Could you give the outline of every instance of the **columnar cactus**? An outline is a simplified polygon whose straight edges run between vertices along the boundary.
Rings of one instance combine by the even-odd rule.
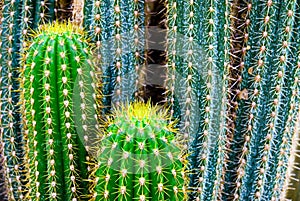
[[[20,91],[19,86],[20,62],[20,54],[26,45],[25,39],[28,35],[30,29],[37,27],[39,23],[52,19],[54,15],[54,1],[30,1],[32,0],[20,1],[6,0],[1,2],[2,11],[1,14],[0,41],[1,41],[0,48],[1,59],[0,60],[0,104],[1,116],[0,120],[1,136],[0,142],[5,145],[3,148],[5,159],[2,167],[5,169],[7,181],[5,185],[10,192],[8,194],[10,200],[19,200],[23,198],[26,192],[22,181],[24,178],[24,167],[23,163],[25,139],[21,132],[21,119],[19,103],[19,96]]]
[[[96,46],[95,55],[100,69],[103,73],[103,95],[104,93],[103,104],[109,109],[112,103],[117,104],[131,99],[135,92],[141,84],[140,82],[142,69],[144,45],[143,35],[144,13],[144,5],[142,1],[134,0],[111,1],[111,0],[96,1],[86,0],[84,8],[84,25],[89,32],[89,34]]]
[[[168,3],[168,24],[169,28],[168,33],[169,38],[168,52],[169,64],[168,68],[169,90],[173,97],[175,95],[182,97],[180,105],[182,109],[181,122],[187,143],[191,150],[191,154],[190,161],[193,172],[191,176],[191,186],[193,190],[190,196],[190,200],[219,200],[221,195],[222,188],[222,175],[225,156],[227,93],[228,71],[230,60],[229,54],[230,52],[230,1],[204,1],[198,2],[191,0],[182,1],[170,0]]]
[[[82,195],[86,195],[89,186],[87,180],[90,169],[89,162],[93,153],[91,149],[92,144],[97,127],[96,113],[98,105],[96,91],[96,83],[94,71],[94,67],[90,59],[92,54],[82,31],[78,28],[69,24],[60,24],[56,23],[52,25],[45,25],[36,33],[33,41],[28,49],[24,57],[24,68],[22,81],[23,93],[22,99],[23,105],[24,131],[28,140],[28,151],[26,161],[29,167],[29,196],[30,200],[80,200]]]
[[[8,199],[9,192],[7,191],[9,190],[7,185],[8,183],[6,175],[5,163],[5,159],[3,149],[4,144],[1,141],[0,146],[0,200],[5,201],[9,200]],[[1,134],[0,132],[0,137],[2,137]]]
[[[238,103],[237,118],[235,122],[235,131],[230,150],[228,160],[232,160],[236,163],[231,163],[225,175],[227,181],[226,185],[227,195],[224,192],[225,199],[242,200],[278,200],[283,189],[286,169],[289,155],[295,116],[298,110],[296,110],[296,104],[299,94],[298,90],[299,82],[298,71],[299,65],[295,51],[299,51],[299,24],[296,20],[297,16],[297,2],[293,0],[278,1],[274,0],[266,1],[247,1],[246,7],[240,9],[248,11],[245,22],[248,27],[245,33],[245,37],[247,41],[247,46],[245,53],[244,68],[241,75],[240,91],[243,93]]]
[[[139,200],[141,201],[148,200],[156,201],[160,200],[181,201],[187,200],[186,191],[186,178],[185,173],[186,161],[185,154],[181,149],[181,143],[177,140],[180,134],[173,128],[174,122],[169,124],[167,112],[158,106],[151,106],[150,101],[147,104],[136,102],[113,111],[112,119],[109,120],[105,133],[100,146],[100,152],[98,158],[98,170],[95,172],[97,177],[94,196],[94,200]]]

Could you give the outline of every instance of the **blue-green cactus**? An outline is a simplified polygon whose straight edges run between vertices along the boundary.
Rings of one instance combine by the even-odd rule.
[[[230,197],[235,200],[278,200],[283,189],[283,185],[285,178],[285,173],[290,150],[289,149],[292,137],[290,130],[293,130],[294,123],[291,119],[295,118],[295,103],[298,91],[294,88],[298,85],[297,70],[297,55],[293,52],[298,49],[298,26],[296,21],[297,9],[297,2],[292,0],[290,1],[259,1],[255,2],[247,1],[246,7],[241,9],[247,12],[245,20],[247,26],[245,34],[247,38],[244,66],[241,76],[242,80],[240,86],[240,91],[247,94],[238,102],[237,118],[235,122],[235,129],[228,158],[230,166],[225,174],[225,184],[227,178],[226,190],[232,189]]]
[[[180,104],[182,110],[181,123],[187,143],[192,153],[190,158],[191,168],[194,174],[191,177],[191,188],[193,191],[190,196],[191,200],[219,200],[222,189],[222,182],[223,166],[225,158],[227,94],[227,88],[228,72],[230,60],[229,54],[230,50],[230,6],[228,1],[203,1],[199,2],[191,0],[185,1],[173,1],[168,1],[168,37],[169,78],[169,90],[172,95],[182,96]]]
[[[26,191],[23,180],[25,179],[24,172],[24,147],[26,143],[25,139],[21,132],[22,127],[20,114],[19,93],[20,95],[19,76],[21,67],[20,62],[20,54],[22,51],[23,47],[26,47],[25,39],[28,35],[31,28],[35,28],[40,23],[48,19],[52,19],[54,8],[54,1],[50,1],[46,3],[43,1],[12,1],[4,0],[2,6],[2,10],[1,37],[1,50],[0,68],[1,76],[0,87],[1,95],[0,99],[1,111],[1,124],[2,134],[1,143],[4,143],[4,154],[6,159],[3,165],[6,170],[6,178],[7,184],[5,184],[10,192],[9,193],[9,200],[17,200],[25,198]]]
[[[142,75],[144,44],[143,34],[144,30],[144,6],[143,2],[134,0],[110,1],[111,0],[95,1],[86,0],[84,10],[84,25],[96,46],[95,51],[95,55],[98,65],[103,73],[103,96],[104,111],[108,111],[112,104],[119,104],[127,100],[130,100],[135,92],[142,84],[140,81]]]

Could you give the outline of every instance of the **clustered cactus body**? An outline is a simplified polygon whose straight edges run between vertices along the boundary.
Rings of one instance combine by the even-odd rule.
[[[43,1],[2,1],[1,8],[2,6],[1,16],[0,39],[1,43],[0,48],[1,57],[0,62],[0,100],[1,116],[0,120],[1,134],[0,134],[3,147],[3,151],[5,158],[1,160],[3,171],[2,171],[6,176],[5,184],[0,184],[6,187],[0,190],[11,191],[8,193],[9,200],[16,200],[23,199],[26,192],[23,181],[24,177],[24,151],[25,139],[23,134],[21,132],[22,127],[19,103],[20,94],[19,77],[21,67],[20,62],[20,54],[26,45],[25,40],[29,33],[29,29],[37,27],[40,23],[50,21],[54,16],[54,1],[50,1],[46,3]]]
[[[120,105],[120,104],[132,99],[141,83],[144,46],[144,4],[142,1],[134,0],[110,1],[111,0],[97,1],[86,0],[85,3],[84,14],[85,12],[84,25],[88,31],[93,43],[95,43],[95,56],[98,66],[103,73],[103,105],[105,106],[104,111],[108,111],[112,104]]]
[[[94,67],[90,58],[91,54],[87,42],[83,36],[83,32],[69,24],[57,24],[44,26],[41,30],[36,33],[35,38],[26,52],[23,76],[23,88],[24,131],[28,139],[28,145],[27,160],[29,167],[29,196],[31,200],[80,200],[81,195],[87,195],[88,184],[87,180],[90,169],[89,164],[92,143],[94,139],[97,122],[96,118],[97,104],[96,87]]]
[[[96,173],[97,178],[94,196],[95,200],[153,200],[164,200],[177,201],[186,200],[186,193],[185,184],[186,178],[185,171],[186,161],[184,153],[181,149],[180,141],[178,141],[179,135],[173,127],[174,123],[168,122],[167,112],[156,106],[151,106],[149,102],[145,104],[137,102],[126,106],[113,112],[112,118],[109,122],[100,146],[100,153],[98,157],[98,169]]]

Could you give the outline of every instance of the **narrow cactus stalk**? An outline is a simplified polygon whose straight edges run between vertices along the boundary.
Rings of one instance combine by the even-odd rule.
[[[228,72],[230,61],[230,1],[210,1],[196,2],[188,0],[189,1],[168,1],[169,47],[168,51],[169,63],[169,90],[171,94],[182,96],[180,105],[182,109],[181,122],[185,137],[192,151],[190,159],[191,167],[194,173],[191,177],[191,186],[194,190],[190,197],[191,200],[216,200],[220,199],[222,189],[223,161],[225,160],[226,124]],[[181,91],[177,89],[181,86]]]
[[[140,84],[139,82],[142,70],[144,41],[143,39],[144,9],[144,4],[140,1],[133,0],[115,1],[104,0],[102,1],[85,1],[84,20],[84,26],[89,30],[89,34],[96,46],[96,57],[104,76],[103,81],[103,103],[107,112],[110,108],[112,103],[117,105],[123,102],[131,99]]]
[[[8,183],[8,181],[6,177],[6,168],[5,170],[6,164],[3,147],[4,147],[4,145],[1,141],[0,146],[0,200],[7,201],[8,201],[9,190],[7,185]],[[0,136],[2,140],[2,131],[0,131]]]
[[[272,66],[272,75],[271,80],[274,80],[269,91],[269,97],[271,91],[271,98],[267,104],[272,105],[267,118],[268,126],[266,134],[266,143],[263,143],[265,147],[270,146],[269,150],[264,152],[262,158],[261,171],[263,168],[266,173],[257,180],[258,182],[262,181],[262,185],[257,188],[256,194],[260,194],[259,200],[277,199],[273,194],[272,190],[277,188],[280,177],[284,177],[285,174],[278,175],[277,168],[285,164],[281,159],[288,156],[283,156],[287,153],[283,153],[286,141],[291,139],[292,136],[284,136],[284,130],[288,121],[288,116],[290,108],[295,109],[293,104],[291,103],[291,99],[296,97],[292,96],[296,91],[292,92],[291,87],[295,82],[295,72],[298,68],[295,59],[297,55],[293,55],[292,50],[293,48],[298,47],[293,39],[295,31],[296,9],[297,2],[293,0],[289,1],[283,1],[283,5],[285,9],[280,10],[280,18],[278,30],[280,34],[279,41],[275,37],[276,43],[276,51],[273,57],[268,61]],[[286,27],[290,27],[290,30],[286,31]]]
[[[297,200],[298,197],[299,199],[299,183],[298,185],[299,177],[299,134],[300,114],[298,110],[298,113],[296,117],[296,121],[295,126],[294,133],[291,144],[291,148],[289,161],[289,165],[287,169],[283,190],[281,193],[281,200]]]
[[[234,199],[235,194],[233,194],[236,188],[237,174],[240,163],[241,151],[243,149],[243,145],[244,135],[237,135],[234,130],[239,127],[241,122],[237,121],[238,109],[244,108],[243,101],[248,97],[248,93],[247,89],[240,90],[240,86],[242,79],[241,75],[243,71],[245,64],[245,56],[248,50],[249,44],[249,37],[250,21],[249,17],[251,12],[252,4],[247,1],[239,2],[241,1],[237,0],[233,1],[231,13],[232,17],[232,28],[235,28],[232,32],[232,44],[231,42],[232,49],[231,54],[233,55],[231,58],[232,65],[230,71],[229,86],[228,87],[230,91],[229,107],[228,128],[227,151],[226,164],[224,168],[224,173],[223,177],[224,181],[224,186],[222,198],[224,200],[230,200]],[[242,118],[244,122],[248,120],[248,117],[242,115],[238,117],[239,121]],[[239,106],[237,104],[239,100]]]
[[[60,24],[56,23],[52,25],[46,25],[37,32],[33,40],[24,57],[24,67],[22,84],[23,88],[22,98],[23,104],[23,116],[26,122],[25,133],[28,139],[28,147],[27,160],[29,167],[29,196],[31,200],[80,200],[82,196],[88,194],[88,180],[89,165],[88,163],[93,153],[90,147],[93,143],[97,127],[96,113],[97,109],[96,83],[95,80],[94,67],[90,59],[91,54],[83,32],[78,28],[69,24]]]
[[[26,192],[26,181],[24,161],[24,156],[26,139],[21,132],[22,127],[21,120],[19,99],[20,93],[19,85],[20,63],[20,54],[26,46],[25,39],[28,36],[29,30],[37,26],[39,22],[34,21],[34,16],[38,15],[45,20],[50,18],[45,14],[46,10],[54,10],[54,1],[51,3],[47,1],[35,1],[27,0],[25,1],[2,1],[1,5],[3,9],[1,13],[1,58],[0,69],[1,77],[0,86],[1,96],[0,100],[1,110],[1,120],[0,124],[1,130],[1,137],[0,142],[4,145],[3,152],[5,159],[3,162],[3,167],[6,173],[6,186],[10,192],[6,193],[9,197],[9,200],[21,200],[25,198]],[[37,11],[40,7],[42,11]],[[40,6],[36,5],[40,3]]]
[[[166,200],[175,201],[187,200],[186,189],[186,160],[184,152],[181,149],[181,142],[176,140],[180,134],[174,128],[174,122],[170,123],[168,119],[167,111],[157,106],[151,106],[150,101],[147,104],[136,102],[126,106],[122,106],[121,109],[116,109],[108,123],[104,136],[101,143],[101,151],[98,157],[97,184],[95,188],[94,200],[148,200]]]
[[[7,201],[8,199],[9,190],[7,185],[8,183],[6,176],[6,163],[4,153],[4,144],[2,140],[3,138],[3,129],[0,129],[0,200],[2,200]],[[2,16],[3,10],[3,2],[0,2],[0,17],[2,20],[3,14]],[[2,22],[0,22],[0,35],[2,35]],[[2,51],[2,37],[0,37],[0,48]],[[2,125],[2,112],[0,115],[0,125]],[[0,98],[0,108],[2,108],[2,98]],[[0,75],[2,75],[2,66],[0,66]],[[0,88],[0,97],[2,97],[2,88]],[[0,62],[2,63],[3,58],[1,53]],[[0,86],[2,86],[2,78],[0,78]]]
[[[299,84],[300,74],[300,57],[299,36],[300,32],[297,30],[297,37],[294,37],[296,43],[297,51],[297,58],[295,59],[295,63],[293,63],[295,70],[295,74],[294,81],[291,86],[292,95],[291,100],[290,107],[288,113],[288,117],[286,125],[284,130],[282,143],[280,147],[280,152],[279,159],[277,165],[277,174],[279,178],[277,184],[274,184],[273,197],[279,197],[283,200],[292,198],[294,201],[298,196],[297,189],[298,183],[296,178],[295,180],[295,172],[297,172],[299,168],[299,156],[298,152],[299,150],[299,124],[300,120],[299,115],[299,93],[300,88]],[[299,30],[299,23],[296,21],[295,23]]]
[[[242,80],[239,90],[245,94],[238,104],[237,118],[235,122],[236,127],[231,147],[231,158],[239,158],[239,165],[236,169],[236,176],[227,177],[235,180],[227,181],[231,183],[235,182],[235,187],[234,192],[227,192],[234,195],[233,200],[275,200],[279,199],[282,188],[289,152],[288,147],[292,136],[288,134],[288,130],[292,128],[290,109],[295,107],[293,103],[295,100],[295,79],[297,66],[296,61],[296,56],[293,52],[293,49],[298,49],[294,39],[297,33],[295,22],[297,5],[296,1],[268,1],[247,2],[247,15],[245,23],[249,28],[245,35],[248,41],[245,53],[244,68],[241,76]]]
[[[25,140],[21,132],[20,116],[18,103],[19,101],[19,83],[18,79],[20,66],[19,63],[19,54],[20,42],[19,37],[21,34],[18,27],[19,23],[20,10],[21,2],[17,1],[4,1],[3,4],[1,31],[1,104],[1,130],[2,134],[1,143],[4,144],[4,153],[6,160],[4,166],[8,183],[7,186],[9,190],[9,200],[18,200],[24,198],[24,188],[21,181],[23,178],[23,170],[24,146]]]

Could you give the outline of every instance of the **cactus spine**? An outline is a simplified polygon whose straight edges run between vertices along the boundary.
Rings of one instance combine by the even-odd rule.
[[[56,24],[44,26],[41,30],[36,33],[35,38],[26,52],[24,60],[25,64],[23,75],[23,90],[24,118],[26,122],[25,132],[28,137],[28,160],[30,177],[29,184],[30,200],[79,200],[83,194],[87,194],[88,183],[84,181],[88,176],[89,167],[87,163],[90,158],[90,146],[93,141],[92,136],[95,131],[96,122],[95,117],[97,106],[95,90],[95,76],[93,70],[93,65],[90,59],[91,53],[81,30],[69,24]]]
[[[85,1],[84,21],[85,27],[89,30],[89,34],[96,46],[96,56],[98,65],[100,65],[103,73],[103,103],[107,110],[110,108],[111,104],[118,104],[132,98],[132,96],[140,84],[139,80],[141,76],[143,59],[142,59],[144,40],[143,42],[144,5],[141,1],[133,0],[112,1],[106,0],[101,1]]]
[[[174,123],[169,123],[168,120],[167,112],[157,106],[151,106],[149,102],[146,104],[137,102],[133,103],[128,106],[122,106],[122,109],[113,111],[113,119],[109,120],[104,137],[101,143],[101,151],[98,157],[99,167],[96,173],[97,179],[97,183],[94,196],[95,200],[155,200],[186,200],[185,173],[186,160],[181,148],[180,142],[176,140],[180,134],[173,129]]]

